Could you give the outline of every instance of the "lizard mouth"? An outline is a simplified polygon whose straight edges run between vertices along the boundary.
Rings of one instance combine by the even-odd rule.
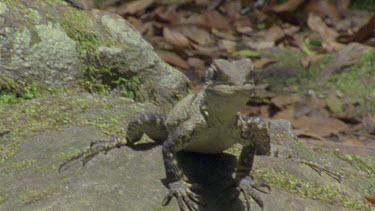
[[[248,84],[238,85],[215,85],[207,88],[206,90],[210,93],[217,95],[224,96],[239,95],[237,94],[244,95],[248,95],[252,94],[254,87],[252,83],[246,83]]]

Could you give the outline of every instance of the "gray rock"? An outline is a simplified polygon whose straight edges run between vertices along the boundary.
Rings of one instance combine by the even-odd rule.
[[[188,79],[181,73],[165,63],[158,57],[154,50],[128,22],[121,17],[104,11],[96,10],[87,11],[69,7],[65,1],[33,1],[19,0],[0,2],[0,23],[2,27],[0,31],[0,90],[7,89],[21,95],[25,93],[25,87],[37,87],[39,91],[50,89],[62,90],[73,87],[77,87],[82,84],[91,89],[97,89],[104,88],[108,90],[117,88],[132,92],[132,97],[141,100],[151,100],[164,104],[171,104],[177,93],[182,95],[186,94]],[[125,84],[132,78],[136,78],[137,83]],[[112,82],[119,80],[119,84]]]
[[[148,137],[134,149],[123,147],[110,150],[107,155],[99,154],[84,166],[79,162],[71,163],[70,167],[59,174],[57,170],[63,160],[87,147],[91,140],[111,138],[103,133],[103,131],[114,133],[127,125],[137,112],[150,109],[150,105],[140,104],[125,98],[84,93],[64,93],[31,100],[23,103],[0,107],[0,134],[5,124],[9,129],[6,135],[0,136],[0,185],[0,198],[0,210],[173,210],[178,210],[177,201],[173,200],[167,208],[161,206],[161,202],[168,190],[163,184],[165,177],[161,147],[153,145]],[[343,160],[339,161],[345,179],[340,183],[330,177],[324,172],[320,175],[307,165],[292,158],[269,156],[256,156],[252,174],[256,180],[264,180],[271,185],[271,193],[259,193],[264,203],[264,210],[371,210],[371,204],[365,201],[363,195],[374,199],[374,172],[359,169],[355,163],[350,164]],[[226,184],[232,177],[236,162],[236,155],[227,153],[207,155],[192,153],[182,153],[177,156],[189,181],[199,184],[205,191],[199,193],[208,201],[208,206],[199,210],[238,211],[247,210],[243,194],[236,200],[232,200],[231,193]],[[282,144],[287,147],[293,147],[294,139],[288,136],[293,134],[289,123],[284,120],[278,120],[270,123],[271,130],[280,135],[273,136],[273,146],[278,148]],[[251,210],[262,210],[252,200]],[[329,153],[324,156],[329,166],[332,155]],[[304,153],[321,154],[305,149]],[[368,166],[374,166],[374,161],[369,160]],[[316,157],[307,155],[306,159]]]

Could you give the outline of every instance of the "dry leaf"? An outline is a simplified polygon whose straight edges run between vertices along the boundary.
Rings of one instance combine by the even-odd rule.
[[[248,26],[243,26],[245,27],[236,27],[236,31],[239,33],[244,34],[250,34],[251,31],[252,33],[253,29],[252,28]]]
[[[301,65],[305,68],[307,68],[310,64],[315,62],[324,57],[326,55],[320,54],[314,54],[316,55],[305,56],[301,57],[300,62],[301,60]]]
[[[220,52],[218,48],[217,47],[213,47],[207,48],[209,47],[203,47],[199,45],[192,43],[193,48],[197,50],[195,51],[196,52],[192,51],[191,52],[196,55],[200,55],[212,57],[215,57],[220,55]]]
[[[258,23],[259,23],[263,22],[267,20],[269,16],[265,13],[258,10],[254,10],[254,14]]]
[[[356,42],[363,42],[372,37],[374,32],[375,26],[375,14],[371,19],[356,32],[351,36],[346,36],[340,37],[337,39],[338,41],[343,43]]]
[[[205,21],[204,25],[209,28],[215,28],[219,30],[230,30],[231,28],[231,27],[228,20],[218,12],[216,11],[207,10],[202,13]]]
[[[273,114],[272,118],[277,119],[285,119],[290,120],[294,119],[294,105],[290,105],[288,106],[284,109],[278,112],[274,115]]]
[[[336,31],[326,25],[320,17],[312,13],[309,13],[307,24],[312,31],[315,31],[319,33],[322,39],[327,40],[333,41],[334,40],[337,38],[338,34]]]
[[[250,19],[244,19],[236,21],[234,23],[235,30],[239,33],[244,34],[248,34],[253,31],[251,21]]]
[[[272,63],[278,62],[278,59],[260,58],[262,59],[254,60],[253,62],[254,68],[257,69],[263,68],[266,65]]]
[[[163,37],[157,36],[149,36],[151,37],[147,37],[148,42],[149,42],[157,49],[173,49],[173,46],[167,42],[166,41]]]
[[[123,16],[126,15],[133,15],[144,10],[150,6],[153,2],[155,0],[136,0],[138,1],[134,1],[127,3],[123,4],[120,6],[118,8],[116,12],[118,14]]]
[[[364,196],[364,198],[368,201],[373,204],[375,204],[375,198],[371,198]]]
[[[302,4],[305,0],[290,0],[286,2],[278,5],[274,6],[271,7],[271,10],[275,12],[281,12],[293,10],[295,9]]]
[[[260,106],[260,111],[259,116],[266,118],[270,118],[269,107],[268,105],[264,105]]]
[[[304,12],[305,10],[306,14],[313,13],[324,19],[327,23],[331,24],[335,24],[342,19],[342,17],[338,9],[337,8],[331,1],[327,0],[317,0],[313,1],[308,1],[305,7],[304,8]],[[331,20],[327,20],[328,17]]]
[[[280,109],[284,109],[288,105],[294,104],[300,101],[301,101],[301,97],[297,94],[293,94],[291,95],[281,96],[277,96],[271,99],[271,103],[275,106]]]
[[[347,46],[345,45],[337,42],[331,41],[324,41],[322,44],[323,49],[325,49],[327,53],[328,52],[338,52],[345,48]]]
[[[361,141],[355,138],[347,138],[349,139],[345,139],[343,142],[344,145],[353,145],[360,146],[364,146],[364,143]]]
[[[151,22],[144,23],[139,19],[136,18],[132,16],[128,16],[126,19],[129,23],[135,27],[142,35],[146,36],[150,36],[154,35],[153,30],[153,26]]]
[[[320,78],[323,80],[327,80],[331,75],[336,74],[342,72],[344,67],[347,67],[356,63],[361,59],[362,55],[363,55],[368,52],[374,50],[374,48],[357,43],[350,43],[350,44],[346,46],[343,50],[339,52],[337,56],[332,60],[331,60],[329,64],[324,68],[322,77]]]
[[[240,18],[241,14],[241,3],[238,1],[230,1],[225,4],[224,5],[222,8],[225,14],[232,20],[236,20]]]
[[[294,127],[303,131],[306,132],[322,137],[327,137],[332,135],[336,135],[341,132],[345,132],[348,131],[349,127],[343,122],[339,120],[332,118],[327,118],[320,120],[311,117],[305,116],[303,116],[296,119],[291,120],[293,127]]]
[[[314,96],[310,98],[306,98],[302,100],[298,103],[296,103],[295,108],[295,117],[297,117],[297,118],[305,115],[316,116],[323,116],[323,118],[325,118],[329,116],[329,115],[325,108],[326,106],[327,105],[325,100],[317,98],[317,97]]]
[[[269,106],[267,105],[260,105],[262,106],[256,105],[258,106],[246,105],[241,111],[241,113],[245,116],[261,116],[263,118],[269,118]]]
[[[236,51],[236,42],[228,40],[219,40],[218,42],[218,46],[220,50],[224,50],[229,53],[232,53]]]
[[[209,0],[195,0],[195,4],[198,6],[208,5],[210,2]]]
[[[239,37],[235,36],[233,32],[234,31],[220,31],[216,29],[213,29],[211,30],[212,34],[213,34],[219,37],[220,38],[227,39],[225,40],[238,41],[239,39]]]
[[[255,116],[259,115],[260,111],[260,107],[256,106],[254,106],[246,105],[245,107],[241,109],[241,114],[244,116]]]
[[[187,69],[189,68],[189,64],[187,62],[177,55],[173,53],[158,51],[158,55],[166,62],[174,66],[175,66],[179,67],[183,69]]]
[[[344,109],[345,110],[341,113],[337,113],[331,114],[332,117],[343,120],[347,122],[353,122],[351,123],[359,122],[358,118],[355,117],[356,109],[354,105],[352,104],[345,104]]]
[[[187,37],[189,38],[200,45],[204,45],[202,46],[208,45],[214,42],[211,37],[208,31],[204,29],[199,27],[190,25],[186,25],[178,28],[178,31],[183,34]]]
[[[348,9],[349,5],[350,7],[351,1],[352,0],[338,0],[338,3],[337,3],[339,10],[343,10]]]
[[[193,57],[189,57],[187,61],[190,67],[193,67],[193,70],[201,76],[201,77],[204,76],[205,68],[206,70],[205,62],[202,60],[198,58]]]
[[[368,117],[366,116],[362,118],[362,122],[361,124],[364,129],[369,133],[374,133],[375,129],[375,120],[374,122],[375,118],[373,117],[368,116],[370,117]]]
[[[321,141],[325,141],[327,140],[322,137],[316,134],[310,133],[312,132],[307,132],[303,130],[299,129],[294,129],[296,130],[293,130],[296,136],[297,136],[301,138],[302,137],[306,137],[316,139]]]
[[[293,35],[300,30],[300,27],[288,24],[289,25],[285,24],[284,23],[283,27],[283,29],[284,33],[291,36]],[[284,26],[284,25],[288,25],[286,26]]]
[[[283,37],[284,37],[284,33],[283,31],[279,26],[275,25],[273,26],[267,30],[266,30],[264,38],[265,41],[275,42],[279,40]]]
[[[181,17],[179,13],[178,13],[174,10],[168,10],[164,7],[159,7],[154,10],[155,15],[155,18],[160,21],[170,23],[176,23],[180,21]]]
[[[229,30],[232,28],[231,27],[228,20],[218,12],[216,11],[211,10],[207,10],[203,12],[201,13],[203,14],[190,14],[190,16],[186,19],[182,19],[179,24],[182,25],[195,25],[211,29],[215,28],[219,30]]]
[[[349,130],[349,126],[342,121],[334,118],[328,118],[327,121],[327,126],[330,127],[334,134],[336,134],[340,132],[347,132]],[[334,132],[335,131],[337,132]]]
[[[244,44],[247,46],[253,49],[260,50],[273,47],[275,44],[275,42],[269,41],[258,41],[252,40],[254,41],[248,41]]]
[[[166,27],[164,27],[163,31],[163,35],[166,41],[171,44],[177,47],[184,48],[188,47],[190,42],[189,39],[182,34],[176,31],[173,31]]]

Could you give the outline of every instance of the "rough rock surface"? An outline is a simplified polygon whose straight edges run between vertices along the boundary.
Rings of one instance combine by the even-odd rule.
[[[107,89],[118,88],[122,81],[126,81],[135,76],[141,84],[127,85],[128,89],[136,94],[137,99],[152,100],[167,104],[172,102],[176,95],[186,93],[186,84],[188,80],[185,76],[162,61],[154,51],[153,47],[143,39],[139,33],[127,22],[123,18],[108,12],[97,10],[86,11],[68,6],[66,2],[59,0],[41,1],[15,0],[17,1],[0,1],[0,89],[7,89],[22,95],[27,87],[35,87],[42,91],[48,89],[64,90],[76,87],[80,84],[90,88],[106,87]],[[116,84],[112,81],[120,81]]]
[[[87,147],[90,141],[111,136],[104,134],[115,134],[121,131],[136,112],[150,107],[151,105],[140,104],[126,98],[88,94],[66,93],[30,100],[23,103],[0,107],[0,161],[0,185],[0,196],[0,210],[18,209],[33,210],[85,210],[89,209],[100,210],[177,210],[178,206],[174,199],[167,208],[161,206],[161,201],[168,191],[164,185],[165,177],[161,151],[161,147],[153,145],[147,138],[134,149],[124,147],[110,151],[107,155],[101,154],[95,157],[83,167],[79,162],[72,163],[68,169],[58,175],[57,169],[63,160]],[[371,210],[370,204],[362,196],[375,197],[374,189],[375,181],[374,160],[368,159],[365,163],[355,161],[363,158],[351,156],[351,160],[339,159],[330,152],[313,150],[301,144],[295,145],[296,141],[290,131],[290,124],[284,121],[271,121],[272,141],[272,151],[278,149],[283,156],[289,153],[292,157],[272,156],[256,156],[252,173],[255,179],[265,180],[270,184],[272,190],[270,194],[260,193],[266,210]],[[200,194],[207,199],[209,206],[200,210],[245,210],[244,197],[231,201],[230,192],[224,191],[226,182],[230,179],[235,167],[237,151],[234,147],[230,154],[209,155],[189,153],[182,153],[178,155],[183,170],[191,181],[198,183],[206,190]],[[326,163],[325,167],[340,171],[345,178],[339,183],[324,172],[320,175],[307,165],[296,160],[301,154],[305,160],[320,158]],[[251,206],[251,210],[261,210],[254,201]],[[292,152],[299,146],[305,149],[300,152]]]

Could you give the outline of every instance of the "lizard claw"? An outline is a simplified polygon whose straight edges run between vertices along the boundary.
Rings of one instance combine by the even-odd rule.
[[[162,205],[164,206],[168,205],[172,198],[176,197],[180,210],[183,211],[188,210],[193,211],[197,211],[198,209],[198,205],[205,205],[205,203],[199,195],[193,192],[189,189],[188,185],[189,184],[184,181],[180,180],[169,184],[169,192],[165,198],[163,200]]]
[[[112,149],[116,148],[120,148],[122,146],[126,145],[126,139],[125,141],[119,137],[114,137],[114,138],[107,140],[102,139],[98,140],[92,141],[89,148],[78,153],[63,161],[58,170],[59,173],[64,169],[67,164],[75,160],[81,160],[83,165],[84,165],[93,158],[93,157],[101,152],[105,152],[103,153],[105,154]]]
[[[241,192],[245,195],[244,196],[246,202],[246,206],[248,211],[250,210],[250,198],[254,199],[254,200],[263,210],[263,202],[259,195],[253,190],[255,189],[264,193],[267,193],[267,192],[261,189],[262,188],[267,188],[269,193],[271,190],[270,186],[266,183],[257,183],[249,176],[247,176],[241,179],[240,178],[238,185],[236,189],[236,194],[235,192],[236,197],[236,199]]]

